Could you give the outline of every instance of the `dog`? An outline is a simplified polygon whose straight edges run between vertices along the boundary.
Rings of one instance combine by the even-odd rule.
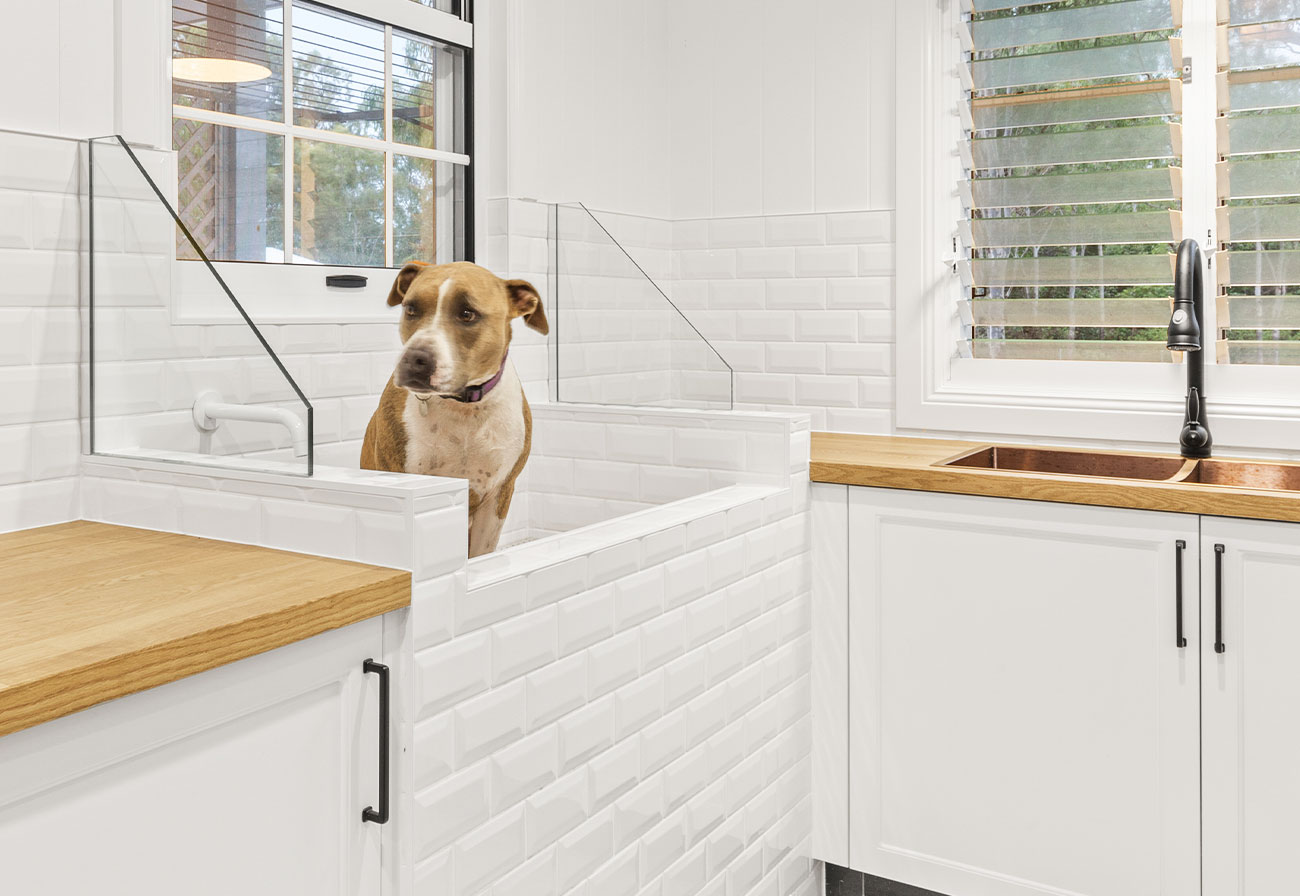
[[[465,262],[433,265],[407,263],[398,273],[387,300],[388,306],[401,306],[400,337],[404,348],[366,430],[361,453],[361,468],[467,479],[469,483],[468,554],[472,558],[495,550],[512,500],[515,484],[530,457],[532,418],[518,375],[508,357],[513,320],[520,317],[528,327],[544,335],[550,330],[538,291],[527,280],[505,280],[477,265]]]

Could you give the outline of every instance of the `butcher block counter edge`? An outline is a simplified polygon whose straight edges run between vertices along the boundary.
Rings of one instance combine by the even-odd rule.
[[[189,536],[82,521],[0,534],[0,707],[0,737],[110,700],[171,682],[410,605],[411,573],[352,562]]]

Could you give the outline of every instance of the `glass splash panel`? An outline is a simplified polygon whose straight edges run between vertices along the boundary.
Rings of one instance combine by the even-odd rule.
[[[133,150],[118,136],[86,141],[86,170],[88,423],[91,454],[310,476],[314,465],[313,406],[158,187],[168,175],[167,154]],[[199,324],[177,324],[172,318],[173,294],[180,288],[202,296],[220,319]],[[178,244],[185,246],[190,261],[176,262]]]
[[[561,402],[729,410],[733,405],[733,371],[722,356],[588,209],[579,204],[553,205],[549,233],[553,325],[553,374],[556,399]]]

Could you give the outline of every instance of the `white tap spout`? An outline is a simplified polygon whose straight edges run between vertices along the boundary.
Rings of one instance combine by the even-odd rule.
[[[236,404],[223,402],[218,392],[206,391],[199,395],[193,407],[193,419],[196,426],[202,433],[209,434],[217,430],[222,420],[233,420],[279,424],[287,428],[291,435],[294,455],[298,457],[306,456],[308,452],[308,435],[306,426],[301,417],[289,410],[270,406]]]

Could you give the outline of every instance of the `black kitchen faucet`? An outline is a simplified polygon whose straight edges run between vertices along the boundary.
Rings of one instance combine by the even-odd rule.
[[[1211,455],[1212,438],[1207,425],[1204,398],[1204,352],[1200,322],[1204,315],[1204,298],[1201,249],[1194,239],[1184,239],[1179,246],[1176,261],[1173,312],[1167,329],[1167,346],[1169,350],[1187,352],[1187,386],[1185,418],[1179,438],[1181,455],[1188,458],[1205,458]]]

